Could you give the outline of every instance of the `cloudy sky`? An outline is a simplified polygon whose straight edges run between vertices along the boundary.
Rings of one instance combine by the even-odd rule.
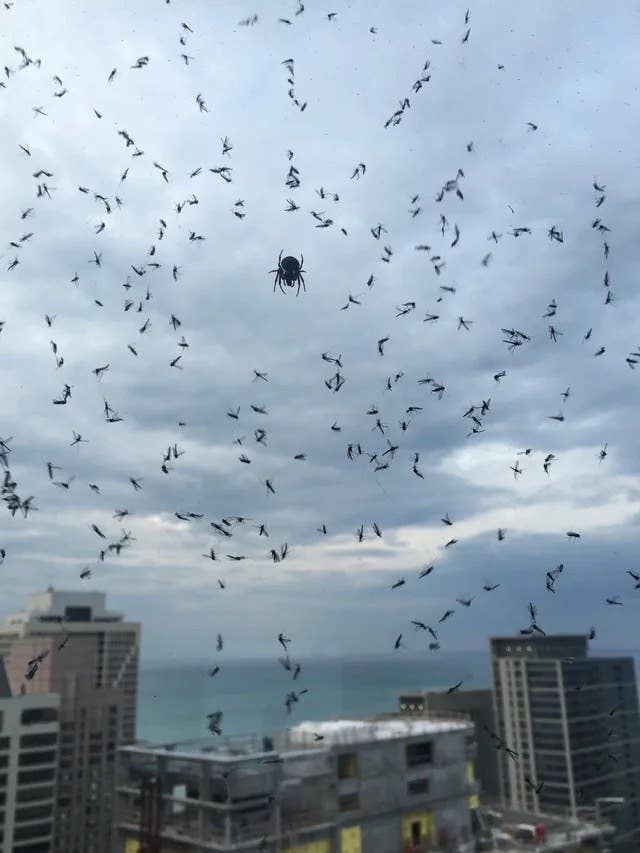
[[[407,653],[426,649],[425,635],[413,631],[410,618],[435,625],[447,608],[456,612],[439,630],[443,649],[485,648],[489,634],[526,628],[528,601],[538,605],[538,624],[549,632],[597,630],[600,648],[636,647],[637,595],[626,569],[638,569],[639,497],[638,370],[624,360],[640,346],[635,222],[638,89],[630,70],[637,61],[638,16],[629,2],[602,7],[582,2],[515,4],[501,0],[468,11],[465,3],[338,1],[331,8],[310,0],[296,16],[296,2],[210,2],[203,0],[112,2],[17,0],[2,10],[2,248],[0,252],[0,436],[8,440],[9,480],[21,501],[32,495],[37,512],[0,513],[0,548],[4,548],[0,614],[18,610],[31,592],[47,587],[105,590],[110,605],[143,622],[143,654],[149,658],[207,655],[220,631],[230,656],[274,655],[280,630],[294,638],[297,655],[388,653],[401,632]],[[273,291],[279,251],[304,258],[306,293]],[[234,515],[250,518],[224,538],[209,524]],[[135,538],[119,553],[98,554],[124,533]],[[530,339],[510,350],[503,328],[523,331]],[[162,473],[163,456],[174,442],[182,454]],[[562,562],[564,570],[549,593],[544,575]],[[287,542],[287,558],[275,564],[268,551]],[[345,382],[338,392],[324,385],[338,370]],[[53,405],[67,383],[72,391],[66,405]],[[286,186],[290,166],[298,170],[299,187]],[[462,169],[458,189],[438,194]],[[122,421],[105,422],[105,400]],[[464,413],[474,405],[481,433]],[[229,182],[210,170],[227,165]],[[340,355],[341,368],[320,358]],[[183,522],[174,513],[204,515]]]

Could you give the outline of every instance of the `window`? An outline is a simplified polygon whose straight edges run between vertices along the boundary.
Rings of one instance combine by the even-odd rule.
[[[65,620],[71,622],[91,622],[92,608],[90,607],[66,606],[65,609]]]
[[[57,742],[57,737],[56,733],[44,733],[40,734],[24,735],[20,737],[20,748],[28,748],[40,746],[48,746],[53,745]]]
[[[14,830],[14,841],[17,841],[25,839],[37,838],[50,835],[51,833],[51,822],[50,820],[46,822],[37,824],[31,824],[24,826],[17,826]]]
[[[28,806],[16,809],[15,815],[16,823],[18,823],[37,820],[41,818],[50,818],[53,810],[53,803],[40,805]]]
[[[423,741],[425,742],[411,743],[406,745],[406,754],[407,766],[412,767],[432,763],[432,741]]]
[[[178,784],[173,786],[171,793],[171,796],[175,798],[183,799],[187,798],[187,786],[184,784]],[[186,807],[184,803],[177,803],[172,801],[170,805],[171,813],[174,814],[181,814],[185,813]]]
[[[58,711],[54,708],[31,708],[22,710],[21,719],[22,725],[39,724],[54,722],[58,719]]]
[[[409,796],[422,795],[428,794],[429,790],[429,779],[425,778],[408,781],[407,786],[407,793]]]
[[[338,778],[341,779],[355,778],[357,775],[357,766],[355,753],[346,753],[338,756]]]
[[[18,785],[36,784],[48,782],[52,782],[54,778],[54,768],[46,768],[48,769],[43,769],[23,771],[18,771]]]
[[[48,784],[44,786],[32,787],[17,790],[16,797],[16,801],[19,803],[34,802],[32,801],[53,799],[54,795],[54,788]]]
[[[359,795],[357,792],[348,794],[340,795],[339,800],[339,808],[340,812],[352,811],[360,809],[359,800]]]
[[[21,845],[18,849],[20,853],[50,853],[51,847],[50,842],[44,842],[42,843],[36,843],[28,845]]]
[[[56,756],[55,751],[50,750],[46,751],[41,751],[29,753],[21,753],[19,757],[19,766],[30,766],[40,764],[47,764],[55,762]]]

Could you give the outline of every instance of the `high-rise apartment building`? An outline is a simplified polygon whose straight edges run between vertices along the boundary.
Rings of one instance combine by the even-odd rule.
[[[0,657],[0,853],[50,853],[52,847],[58,743],[58,721],[59,697],[54,694],[12,694],[3,661]]]
[[[496,735],[517,755],[512,757],[503,749],[499,750],[499,771],[502,801],[506,807],[534,811],[558,812],[577,816],[583,806],[599,806],[618,800],[618,808],[611,817],[617,828],[614,847],[616,851],[640,849],[640,723],[634,659],[627,657],[587,657],[588,639],[584,635],[524,636],[491,638],[492,663],[495,692]]]
[[[14,692],[22,688],[27,693],[57,693],[60,697],[60,741],[58,766],[54,853],[111,853],[115,762],[117,747],[135,740],[139,641],[140,625],[124,621],[121,614],[107,611],[104,593],[56,591],[50,588],[44,593],[32,596],[26,611],[8,616],[0,631],[0,648]],[[32,679],[26,679],[29,660],[45,655]]]

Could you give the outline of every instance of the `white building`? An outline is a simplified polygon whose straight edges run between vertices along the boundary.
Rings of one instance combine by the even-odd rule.
[[[0,627],[0,656],[4,657],[7,674],[14,693],[23,692],[38,695],[56,693],[60,698],[60,732],[53,853],[112,853],[114,777],[117,747],[135,740],[140,624],[124,621],[122,614],[107,610],[105,593],[55,590],[51,587],[44,592],[31,596],[25,610],[9,615]],[[25,679],[30,660],[42,655],[42,661],[33,677]]]
[[[58,747],[58,720],[59,696],[51,693],[12,695],[3,661],[0,657],[0,853],[50,853],[52,841]]]

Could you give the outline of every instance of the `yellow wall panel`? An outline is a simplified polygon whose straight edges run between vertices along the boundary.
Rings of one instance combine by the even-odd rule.
[[[474,769],[473,762],[467,762],[467,778],[469,783],[473,784],[475,780]],[[477,794],[470,795],[469,804],[470,809],[477,809],[479,806],[479,798]]]
[[[325,839],[291,847],[286,849],[286,853],[332,853],[331,842],[329,839]]]
[[[362,853],[361,827],[358,824],[353,826],[343,828],[341,832],[341,853]]]
[[[338,775],[340,779],[351,778],[355,778],[357,774],[356,754],[344,754],[339,757],[338,764]]]

